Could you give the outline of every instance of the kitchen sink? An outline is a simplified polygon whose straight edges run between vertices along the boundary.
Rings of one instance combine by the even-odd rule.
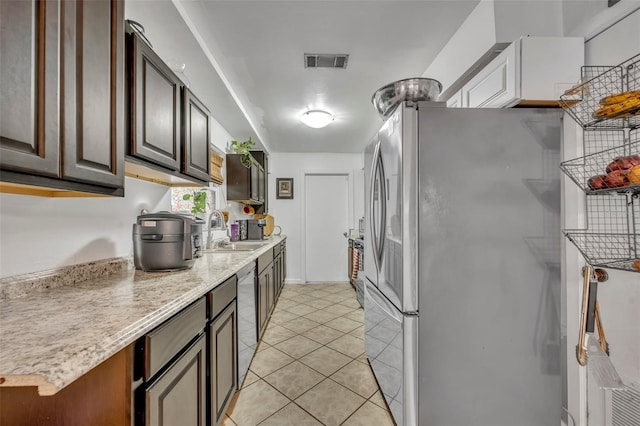
[[[222,246],[211,249],[207,249],[203,250],[204,253],[217,252],[224,252],[247,251],[253,251],[258,249],[262,247],[268,243],[262,242],[236,242],[225,246]]]

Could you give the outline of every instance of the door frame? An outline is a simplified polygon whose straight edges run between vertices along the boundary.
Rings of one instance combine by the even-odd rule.
[[[565,416],[572,418],[576,426],[588,426],[588,417],[587,370],[585,366],[579,366],[576,359],[575,346],[578,340],[578,335],[582,290],[582,277],[581,270],[586,264],[585,260],[575,246],[569,242],[566,238],[562,237],[561,246],[561,265],[562,287],[564,295],[563,319],[566,329],[566,344],[565,348],[566,376],[567,396],[568,413],[562,413],[562,425],[572,426],[572,422],[569,418],[564,422]],[[561,223],[562,229],[586,229],[585,194],[565,175],[561,176]],[[563,114],[562,161],[568,158],[577,158],[583,156],[582,129],[570,119]]]
[[[354,220],[354,171],[350,169],[301,169],[302,180],[301,203],[302,201],[301,227],[302,254],[303,253],[301,265],[302,269],[302,284],[308,283],[307,279],[306,260],[307,255],[306,250],[306,243],[307,239],[306,230],[306,218],[307,214],[306,207],[306,176],[347,176],[348,180],[348,222],[353,228]]]

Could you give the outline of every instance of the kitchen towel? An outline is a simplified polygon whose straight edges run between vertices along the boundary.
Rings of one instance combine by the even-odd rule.
[[[354,280],[357,279],[358,272],[360,269],[360,250],[355,249],[354,248],[352,257],[353,265],[352,269],[351,276],[350,278]]]

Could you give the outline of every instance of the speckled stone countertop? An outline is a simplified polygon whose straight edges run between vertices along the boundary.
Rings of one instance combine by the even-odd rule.
[[[226,279],[286,238],[282,237],[270,237],[265,246],[252,252],[221,252],[205,253],[191,269],[176,272],[148,273],[131,269],[97,280],[91,280],[27,294],[23,297],[0,300],[0,386],[38,386],[39,395],[52,395],[204,295]]]

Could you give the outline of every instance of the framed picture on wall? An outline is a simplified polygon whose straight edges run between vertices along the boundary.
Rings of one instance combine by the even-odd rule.
[[[293,199],[293,178],[276,178],[276,199]]]

